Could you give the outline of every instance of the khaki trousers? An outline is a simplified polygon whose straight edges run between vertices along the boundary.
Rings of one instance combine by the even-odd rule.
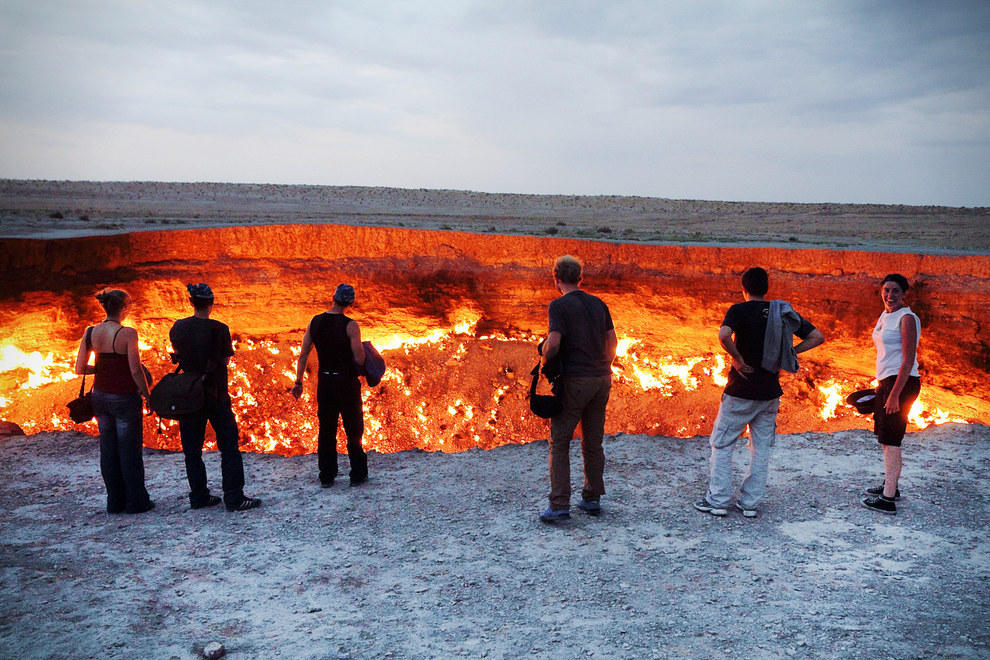
[[[570,444],[578,423],[582,426],[581,444],[584,466],[584,484],[581,497],[586,501],[598,501],[605,492],[603,474],[605,462],[603,448],[605,413],[611,386],[611,375],[596,377],[565,377],[563,383],[562,412],[551,420],[551,435],[549,445],[549,465],[551,488],[548,500],[552,509],[570,509],[571,484],[570,479]]]

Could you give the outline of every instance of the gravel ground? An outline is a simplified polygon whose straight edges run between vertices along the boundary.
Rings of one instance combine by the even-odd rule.
[[[986,532],[990,427],[952,424],[908,435],[898,516],[882,516],[859,506],[858,495],[881,471],[881,455],[870,433],[863,431],[779,436],[774,456],[768,497],[757,519],[744,519],[737,510],[721,520],[690,507],[706,484],[707,440],[638,435],[607,437],[605,513],[596,519],[580,513],[554,526],[536,520],[548,489],[545,441],[458,454],[410,452],[370,456],[371,482],[359,488],[318,488],[314,456],[246,455],[247,493],[265,499],[262,509],[244,513],[187,509],[182,454],[146,449],[147,484],[158,507],[140,516],[105,515],[96,438],[71,431],[0,440],[0,466],[7,485],[1,492],[0,658],[196,658],[212,642],[223,644],[229,658],[429,658],[457,656],[499,658],[729,658],[733,657],[990,658],[986,612],[990,587],[990,547]],[[219,487],[219,457],[206,455],[212,485]],[[578,488],[580,459],[574,443],[574,482]],[[738,452],[737,472],[743,469],[748,453]]]

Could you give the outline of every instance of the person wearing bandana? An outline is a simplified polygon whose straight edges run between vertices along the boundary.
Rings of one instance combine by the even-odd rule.
[[[206,399],[204,408],[179,420],[180,434],[190,491],[190,508],[197,509],[214,506],[221,502],[220,498],[211,494],[207,484],[207,475],[202,456],[207,422],[214,429],[221,462],[223,502],[227,511],[246,511],[260,506],[260,499],[245,496],[243,490],[245,482],[242,457],[239,448],[239,433],[228,388],[228,364],[230,357],[234,354],[229,327],[221,322],[210,318],[214,304],[214,293],[206,283],[186,285],[194,311],[193,316],[176,321],[168,335],[182,372],[203,374]]]
[[[347,440],[347,453],[350,463],[350,486],[359,486],[368,480],[367,456],[362,444],[364,425],[360,382],[358,378],[358,368],[366,363],[366,355],[357,322],[345,315],[345,310],[355,301],[355,291],[352,285],[342,283],[336,288],[331,309],[314,317],[308,325],[303,338],[301,352],[297,365],[296,381],[290,392],[297,399],[301,396],[308,357],[315,346],[318,357],[317,399],[319,427],[318,442],[318,465],[320,486],[327,488],[332,486],[338,474],[337,434],[338,422],[342,422]]]

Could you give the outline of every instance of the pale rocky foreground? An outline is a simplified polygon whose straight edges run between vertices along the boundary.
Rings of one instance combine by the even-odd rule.
[[[547,492],[545,441],[445,456],[414,451],[371,456],[372,480],[362,488],[318,488],[314,456],[246,455],[247,493],[264,498],[263,508],[244,514],[187,510],[182,454],[147,450],[148,487],[158,506],[150,514],[128,517],[103,514],[97,439],[76,432],[61,432],[4,440],[0,446],[1,491],[0,658],[196,658],[209,643],[223,643],[229,658],[436,658],[440,657],[637,658],[986,658],[990,653],[986,608],[990,584],[990,551],[985,524],[990,508],[990,427],[947,425],[908,436],[899,515],[883,516],[859,506],[857,493],[877,480],[882,462],[874,439],[865,431],[779,436],[767,502],[755,521],[733,512],[724,520],[697,512],[689,504],[705,487],[707,440],[623,435],[607,439],[605,514],[596,519],[579,514],[559,525],[544,525],[535,518]],[[219,485],[218,456],[206,456],[211,483]]]

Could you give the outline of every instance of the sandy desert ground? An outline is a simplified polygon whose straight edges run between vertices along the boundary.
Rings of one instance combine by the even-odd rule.
[[[232,658],[781,658],[989,658],[990,547],[985,522],[989,513],[990,428],[949,424],[909,435],[899,515],[882,516],[859,506],[859,490],[877,482],[882,460],[872,435],[864,431],[780,435],[774,454],[768,499],[754,521],[734,511],[724,520],[697,512],[690,504],[706,487],[707,439],[621,434],[607,439],[605,512],[597,519],[580,514],[553,526],[536,521],[547,492],[546,441],[457,454],[410,452],[371,456],[372,479],[361,488],[318,488],[314,456],[246,455],[247,493],[264,498],[263,508],[247,513],[188,509],[182,455],[146,449],[147,482],[157,508],[137,517],[104,514],[97,440],[71,430],[0,439],[0,508],[0,658],[197,658],[214,642]],[[988,209],[718,203],[629,198],[492,195],[447,191],[200,184],[82,184],[0,181],[0,236],[48,237],[201,226],[294,222],[334,222],[652,242],[685,242],[989,254]],[[206,456],[211,484],[220,484],[218,456]],[[580,487],[579,456],[575,442],[573,480]],[[746,451],[738,452],[737,471],[745,469]]]

